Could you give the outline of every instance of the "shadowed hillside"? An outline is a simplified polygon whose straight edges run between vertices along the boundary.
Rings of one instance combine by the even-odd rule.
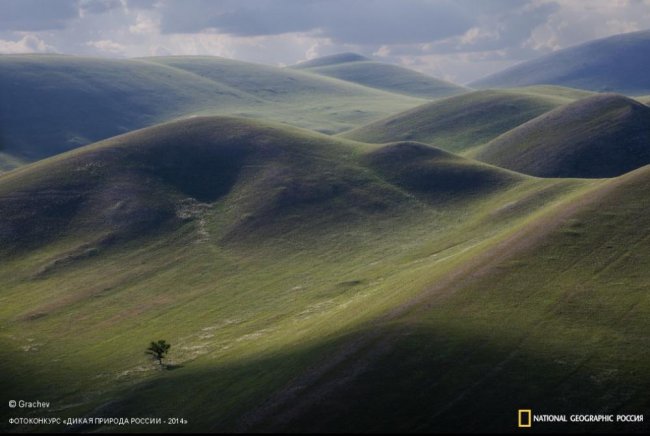
[[[262,102],[251,95],[186,72],[135,61],[99,59],[57,55],[2,55],[0,61],[0,132],[4,151],[27,160],[33,160],[56,154],[92,142],[129,131],[192,111],[212,107],[224,109]]]
[[[650,79],[646,73],[648,59],[650,59],[650,31],[642,31],[604,38],[565,49],[528,61],[474,82],[469,85],[478,88],[515,87],[539,84],[551,84],[603,92],[616,92],[630,95],[647,94],[650,90]]]
[[[106,233],[111,236],[134,236],[138,233],[154,230],[163,223],[181,223],[183,201],[211,203],[227,196],[233,201],[227,214],[231,219],[223,230],[223,234],[241,231],[263,232],[265,227],[282,224],[278,216],[297,212],[302,206],[326,212],[325,220],[334,220],[342,214],[351,219],[355,211],[371,213],[384,210],[407,197],[348,162],[354,149],[328,137],[234,118],[206,117],[173,122],[116,137],[9,173],[0,179],[0,198],[3,214],[0,230],[0,242],[3,247],[24,247],[31,243],[42,243],[57,236],[78,232]],[[335,208],[329,202],[338,202]]]
[[[478,91],[429,103],[342,134],[343,137],[368,142],[381,143],[407,140],[428,143],[453,152],[463,152],[475,146],[485,143],[499,135],[537,116],[571,100],[555,96],[543,96],[538,93],[513,91]]]
[[[368,154],[365,158],[370,166],[392,183],[435,203],[452,200],[473,195],[486,194],[499,189],[503,189],[510,185],[522,180],[521,175],[465,159],[437,148],[420,143],[410,142],[402,142],[385,146]]]
[[[302,70],[386,91],[422,98],[439,98],[468,92],[467,88],[408,69],[395,65],[376,62],[362,56],[351,53],[336,55],[315,59],[292,66],[291,68]]]
[[[387,213],[397,207],[417,207],[416,202],[405,191],[418,193],[437,203],[465,201],[469,196],[505,188],[509,183],[524,180],[498,169],[464,159],[422,144],[396,144],[361,156],[361,151],[371,146],[339,140],[301,130],[233,118],[199,117],[160,125],[113,138],[9,173],[0,179],[0,203],[4,212],[0,227],[0,241],[3,247],[23,248],[75,233],[99,235],[99,239],[115,239],[154,231],[164,224],[180,225],[187,202],[210,204],[223,199],[226,210],[220,231],[224,238],[248,237],[266,232],[277,233],[288,227],[306,224],[324,226],[342,219],[350,221],[368,215]],[[376,170],[377,174],[367,171],[366,165]]]
[[[524,173],[544,177],[577,177],[596,178],[617,176],[650,163],[650,108],[631,99],[613,94],[605,94],[586,98],[544,114],[502,135],[479,149],[475,156],[479,160]]]

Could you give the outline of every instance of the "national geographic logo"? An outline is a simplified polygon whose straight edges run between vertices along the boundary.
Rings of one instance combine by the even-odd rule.
[[[532,425],[532,410],[530,409],[519,409],[518,412],[518,427],[521,428],[530,428]]]
[[[569,415],[565,414],[533,414],[532,409],[519,409],[517,413],[517,428],[531,428],[533,423],[614,423],[644,423],[644,414],[573,414]]]

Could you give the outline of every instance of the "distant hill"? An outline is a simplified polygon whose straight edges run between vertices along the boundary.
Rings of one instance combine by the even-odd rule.
[[[2,55],[0,59],[0,139],[4,151],[27,160],[33,160],[48,156],[99,140],[193,111],[212,107],[224,110],[262,102],[254,96],[184,71],[133,60],[110,60],[57,55]]]
[[[602,92],[615,92],[629,95],[650,94],[650,77],[647,72],[650,55],[650,31],[642,31],[604,38],[561,50],[517,65],[474,82],[469,85],[476,88],[517,87],[538,84],[552,84]]]
[[[453,152],[463,152],[473,147],[487,142],[501,134],[545,112],[572,100],[564,97],[542,95],[538,92],[524,90],[502,91],[490,91],[473,92],[432,102],[384,119],[377,121],[342,134],[343,137],[366,142],[381,143],[396,141],[418,141],[434,145]]]
[[[577,177],[590,178],[613,177],[630,171],[650,163],[650,108],[632,99],[614,94],[602,94],[582,99],[544,114],[498,137],[478,150],[473,156],[482,161],[528,174],[543,177]]]
[[[122,133],[190,114],[235,114],[252,118],[265,118],[328,132],[337,132],[418,105],[422,100],[380,91],[342,81],[287,69],[208,57],[155,58],[124,60],[102,59],[57,55],[1,55],[0,63],[0,171]]]
[[[357,62],[372,61],[372,59],[355,53],[347,52],[349,53],[342,53],[319,57],[293,65],[291,68],[296,69],[307,69],[353,62]]]
[[[292,68],[311,72],[386,91],[424,98],[440,98],[467,92],[467,88],[408,69],[395,65],[377,62],[363,56],[351,53],[335,55],[315,59],[295,65]]]

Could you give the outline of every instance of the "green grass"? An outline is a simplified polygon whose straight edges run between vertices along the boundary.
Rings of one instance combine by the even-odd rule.
[[[469,90],[464,87],[405,68],[399,66],[377,62],[366,58],[351,55],[343,60],[335,55],[334,57],[329,56],[322,59],[316,59],[296,65],[293,68],[362,85],[372,88],[415,97],[434,99],[465,93]]]
[[[418,105],[425,100],[380,91],[338,80],[287,69],[210,57],[149,58],[125,60],[116,60],[54,55],[1,55],[0,60],[0,125],[2,130],[0,170],[9,169],[25,161],[33,161],[116,135],[179,117],[195,115],[232,115],[273,120],[328,133],[337,133]]]
[[[570,101],[566,96],[551,92],[544,95],[531,89],[501,91],[477,91],[432,102],[366,125],[342,134],[343,137],[361,141],[378,143],[411,140],[431,144],[456,153],[461,153],[483,144],[525,122]]]
[[[365,366],[358,375],[312,404],[306,394],[293,399],[293,404],[308,402],[308,407],[284,422],[280,413],[261,423],[258,429],[305,431],[448,431],[515,432],[517,408],[532,408],[536,414],[647,413],[650,403],[647,394],[650,387],[648,333],[650,270],[647,246],[650,235],[650,224],[647,212],[650,166],[600,184],[596,190],[582,194],[559,209],[560,220],[541,219],[533,221],[528,231],[520,234],[524,247],[513,252],[507,244],[462,280],[421,301],[411,311],[382,325],[375,341],[308,389],[312,391],[323,390],[332,379],[344,377],[362,361]],[[533,424],[535,431],[648,432],[648,422],[633,424]],[[546,235],[532,244],[524,242],[542,231]]]
[[[52,416],[180,416],[191,421],[186,427],[158,427],[163,431],[231,430],[240,428],[242,416],[303,371],[327,361],[339,347],[371,328],[382,314],[399,307],[427,289],[566,198],[587,189],[594,182],[534,179],[461,158],[423,144],[394,144],[384,147],[338,139],[290,127],[231,118],[217,117],[186,120],[142,130],[51,158],[0,176],[0,202],[17,215],[2,216],[3,235],[24,238],[14,249],[4,249],[0,271],[0,340],[2,347],[0,390],[4,402],[14,397],[47,399],[53,402]],[[172,344],[170,358],[178,369],[158,372],[143,351],[153,339],[165,339]],[[38,212],[58,204],[66,192],[79,205],[67,214],[51,214],[44,224]],[[30,218],[38,222],[33,231],[6,231]],[[205,174],[219,175],[216,183],[206,186]],[[3,411],[2,425],[7,428],[7,411]],[[438,183],[421,183],[432,177]]]
[[[500,136],[472,153],[476,159],[516,171],[542,177],[582,177],[597,178],[618,176],[650,163],[650,109],[634,100],[615,94],[600,94],[582,99],[542,115]]]

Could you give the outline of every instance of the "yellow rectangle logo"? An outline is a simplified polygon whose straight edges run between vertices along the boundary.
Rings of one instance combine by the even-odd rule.
[[[532,410],[530,409],[519,409],[518,412],[518,427],[523,428],[530,428],[532,425]]]

